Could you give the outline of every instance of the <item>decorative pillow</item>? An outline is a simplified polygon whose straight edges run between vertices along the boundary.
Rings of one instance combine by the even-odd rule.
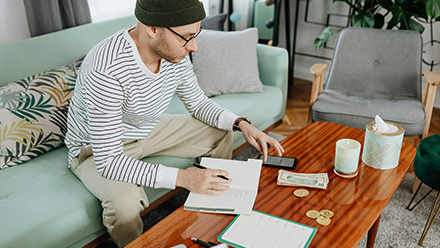
[[[67,113],[69,104],[73,91],[78,71],[83,59],[52,69],[4,86],[0,86],[0,170],[23,163],[63,144],[64,144],[64,137],[67,130]]]
[[[224,14],[220,14],[204,17],[206,18],[202,20],[201,25],[202,29],[206,29],[215,30],[224,31],[224,24],[227,17],[227,14],[223,13]]]
[[[259,78],[257,55],[258,32],[257,28],[251,28],[241,31],[232,31],[228,32],[208,30],[203,30],[197,38],[198,51],[192,54],[192,60],[195,73],[198,79],[199,84],[207,96],[231,93],[258,92],[263,92],[263,86]]]

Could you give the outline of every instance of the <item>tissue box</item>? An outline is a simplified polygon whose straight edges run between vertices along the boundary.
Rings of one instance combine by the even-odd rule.
[[[391,169],[397,167],[399,161],[401,149],[404,133],[404,129],[400,125],[391,122],[385,121],[388,125],[392,125],[396,127],[397,131],[390,133],[385,133],[379,132],[373,128],[375,121],[368,123],[366,129],[363,152],[362,157],[362,161],[367,165],[374,168],[383,170],[387,169]]]

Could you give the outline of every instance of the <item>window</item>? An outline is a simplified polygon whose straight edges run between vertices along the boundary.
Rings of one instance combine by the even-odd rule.
[[[91,14],[92,22],[98,22],[116,18],[134,14],[134,10],[136,2],[136,0],[88,0],[90,10]]]

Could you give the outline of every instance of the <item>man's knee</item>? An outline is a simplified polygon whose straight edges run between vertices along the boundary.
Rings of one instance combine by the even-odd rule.
[[[107,224],[112,227],[119,225],[124,226],[132,224],[136,224],[139,220],[140,216],[140,212],[142,212],[141,207],[140,203],[129,204],[128,202],[120,204],[118,203],[114,203],[113,200],[107,200],[102,202],[103,212],[103,222]]]
[[[148,200],[143,190],[142,186],[132,185],[136,188],[129,187],[124,190],[118,189],[116,194],[102,201],[101,204],[103,208],[103,221],[111,226],[120,225],[126,225],[126,224],[138,222],[140,218],[140,213],[149,205]]]

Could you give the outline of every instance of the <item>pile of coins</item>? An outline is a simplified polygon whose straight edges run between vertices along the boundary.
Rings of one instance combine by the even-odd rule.
[[[330,224],[331,223],[331,219],[330,218],[334,216],[334,213],[332,211],[324,209],[325,210],[318,211],[314,210],[310,210],[306,212],[306,216],[312,219],[316,219],[316,222],[321,225],[326,226]]]

